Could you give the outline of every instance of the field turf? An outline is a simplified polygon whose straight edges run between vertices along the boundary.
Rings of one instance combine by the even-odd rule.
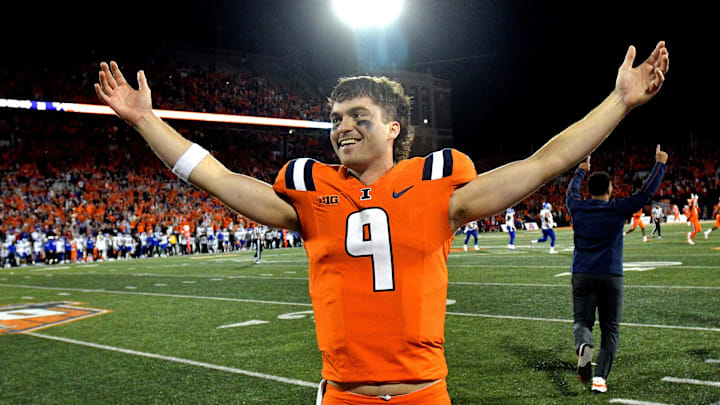
[[[110,310],[103,314],[23,334],[0,333],[0,404],[313,404],[321,368],[308,292],[308,267],[304,249],[265,250],[263,264],[255,265],[250,252],[94,263],[0,269],[0,306],[34,303],[76,302],[82,307]],[[572,230],[558,230],[557,255],[548,255],[548,242],[531,249],[529,241],[540,232],[519,232],[515,251],[507,250],[507,234],[480,234],[480,250],[462,251],[462,238],[457,236],[448,260],[450,280],[446,324],[446,354],[449,365],[448,388],[454,404],[720,404],[720,230],[706,239],[698,233],[694,247],[685,243],[685,224],[664,226],[664,237],[643,243],[639,229],[625,238],[625,303],[618,351],[605,394],[592,395],[575,375],[576,356],[573,350],[570,278],[568,273],[572,255]],[[592,334],[599,348],[599,327]]]

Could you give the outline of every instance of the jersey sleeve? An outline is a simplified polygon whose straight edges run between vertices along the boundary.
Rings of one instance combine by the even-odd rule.
[[[292,160],[286,163],[280,171],[277,176],[273,186],[274,192],[292,199],[303,196],[307,192],[312,192],[316,191],[313,176],[313,169],[317,161],[307,158],[301,158]]]
[[[456,150],[452,150],[453,159],[457,162],[453,169],[453,180],[452,182],[454,186],[459,187],[466,184],[476,178],[478,175],[473,162],[470,157],[463,153]]]
[[[303,225],[315,223],[315,214],[313,208],[313,203],[317,193],[315,177],[319,167],[323,165],[313,159],[305,158],[300,158],[289,161],[285,164],[278,174],[274,183],[273,188],[276,193],[289,201],[293,206],[299,218],[303,232],[304,237],[311,237],[315,232],[313,227],[307,227]]]
[[[470,158],[465,154],[454,149],[447,148],[442,150],[434,152],[425,157],[422,176],[422,181],[431,181],[443,179],[449,182],[453,188],[457,188],[469,182],[477,176],[474,164]]]

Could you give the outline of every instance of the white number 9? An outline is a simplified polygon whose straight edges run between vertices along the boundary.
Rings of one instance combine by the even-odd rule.
[[[370,256],[372,260],[374,287],[374,291],[394,291],[394,273],[388,214],[382,208],[368,208],[351,214],[347,217],[346,234],[346,252],[353,257],[363,257]]]

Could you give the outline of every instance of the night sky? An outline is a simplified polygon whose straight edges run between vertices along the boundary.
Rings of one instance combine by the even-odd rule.
[[[132,50],[151,52],[159,47],[186,46],[230,49],[285,58],[300,67],[319,82],[329,82],[338,77],[391,66],[420,72],[429,71],[452,82],[455,146],[464,151],[478,155],[500,151],[526,154],[594,108],[613,89],[616,73],[630,43],[638,49],[637,62],[645,59],[659,40],[666,40],[671,60],[667,81],[657,98],[631,113],[611,137],[610,142],[645,143],[689,142],[691,135],[697,139],[713,139],[717,129],[710,125],[715,109],[718,85],[714,62],[717,52],[717,21],[711,21],[712,12],[687,6],[662,7],[664,3],[636,2],[568,2],[500,0],[491,1],[439,0],[406,1],[402,18],[385,32],[359,35],[346,28],[335,16],[326,0],[180,1],[171,2],[128,2],[18,9],[13,32],[3,28],[6,41],[0,47],[31,49],[35,54],[80,52],[94,48],[101,59]],[[383,38],[384,53],[376,51],[378,38]]]

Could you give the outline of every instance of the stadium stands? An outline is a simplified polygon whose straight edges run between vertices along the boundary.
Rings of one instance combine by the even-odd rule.
[[[227,228],[234,244],[226,249],[221,244],[213,250],[236,249],[255,224],[230,211],[215,199],[176,178],[132,129],[115,118],[32,111],[0,110],[0,239],[4,258],[17,255],[16,243],[26,238],[32,245],[33,234],[70,240],[91,235],[131,235],[133,246],[140,246],[140,234],[174,235],[176,245],[180,246],[181,228],[186,223],[195,237],[193,252],[212,250],[218,233]],[[169,62],[163,64],[156,61],[148,69],[153,90],[154,105],[158,108],[316,120],[324,120],[328,113],[326,103],[310,89],[275,84],[247,68],[231,72],[213,72]],[[238,127],[179,122],[174,124],[183,135],[203,145],[232,170],[272,183],[283,162],[296,157],[310,157],[329,163],[337,161],[325,133],[318,130],[293,130],[263,127]],[[700,194],[701,216],[707,219],[720,195],[717,163],[720,159],[720,147],[709,143],[663,145],[672,152],[673,160],[657,195],[658,199],[682,207],[691,193]],[[98,103],[91,85],[98,68],[94,63],[83,64],[79,73],[61,69],[62,63],[50,70],[12,67],[0,69],[0,95],[10,98]],[[606,170],[611,174],[616,196],[625,196],[641,185],[651,163],[653,144],[620,149],[602,148],[592,156],[593,170]],[[519,221],[534,221],[544,201],[551,202],[556,221],[561,226],[570,224],[564,202],[565,191],[571,170],[542,187],[515,207]],[[476,156],[476,167],[480,173],[523,156]],[[503,220],[499,216],[480,221],[481,231],[498,231]],[[275,246],[285,246],[271,233]],[[235,229],[246,230],[244,234],[235,236]],[[127,255],[141,255],[140,249]],[[170,254],[157,249],[156,254]],[[294,246],[300,241],[295,234]],[[182,253],[178,247],[171,252]]]

